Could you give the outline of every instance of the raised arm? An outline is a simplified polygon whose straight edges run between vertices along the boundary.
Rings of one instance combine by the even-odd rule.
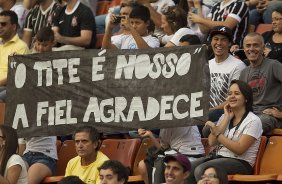
[[[138,128],[138,134],[143,138],[147,137],[151,139],[152,140],[154,145],[159,149],[161,148],[161,146],[158,140],[154,137],[153,133],[149,130],[144,129],[140,128],[139,130]]]
[[[106,29],[103,39],[102,44],[102,48],[105,49],[117,49],[117,47],[113,44],[111,42],[112,31],[114,27],[114,23],[116,19],[115,15],[111,15],[110,18],[110,22],[109,20],[107,27],[106,25]]]

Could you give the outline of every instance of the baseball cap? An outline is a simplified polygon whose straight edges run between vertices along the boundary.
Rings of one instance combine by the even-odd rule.
[[[228,37],[228,38],[231,42],[233,38],[233,34],[231,29],[225,26],[217,26],[213,28],[210,33],[211,38],[214,36],[219,34],[224,35],[227,37]]]
[[[167,163],[171,160],[177,161],[184,167],[184,171],[190,171],[191,169],[191,164],[188,158],[186,158],[188,157],[182,154],[178,153],[174,155],[167,155],[164,159],[163,161],[166,163]]]

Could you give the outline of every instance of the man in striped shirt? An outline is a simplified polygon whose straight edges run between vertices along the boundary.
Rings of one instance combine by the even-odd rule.
[[[240,0],[223,0],[223,1],[216,4],[212,7],[211,11],[208,15],[206,19],[200,14],[189,13],[188,18],[191,22],[198,23],[202,32],[207,34],[213,27],[218,26],[225,26],[231,29],[233,34],[233,38],[232,42],[237,45],[242,46],[242,42],[244,37],[247,33],[248,25],[248,21],[249,9],[245,2]]]
[[[56,16],[56,12],[61,8],[54,0],[37,0],[40,6],[36,6],[28,13],[24,27],[24,32],[23,37],[22,39],[26,42],[29,47],[32,43],[32,39],[41,28],[44,27],[52,26],[54,17]]]

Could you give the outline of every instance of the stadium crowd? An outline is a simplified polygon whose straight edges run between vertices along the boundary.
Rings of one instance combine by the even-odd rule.
[[[282,128],[282,1],[268,0],[116,0],[115,6],[111,7],[107,14],[97,15],[99,2],[95,0],[0,0],[0,102],[5,103],[8,68],[8,56],[15,54],[25,54],[51,52],[66,50],[101,49],[136,49],[198,45],[206,45],[209,53],[207,59],[210,72],[210,106],[208,120],[204,127],[191,126],[187,127],[164,128],[159,131],[159,141],[152,131],[139,127],[138,134],[140,138],[149,138],[153,141],[154,149],[148,151],[146,158],[139,163],[138,167],[145,184],[155,182],[171,184],[216,183],[227,183],[227,174],[252,174],[262,135],[268,133],[277,128]],[[5,125],[0,125],[0,184],[39,184],[46,177],[56,175],[56,161],[58,157],[56,147],[56,136],[40,137],[29,137],[18,139],[16,131],[12,128]],[[82,126],[76,130],[73,136],[76,148],[77,156],[70,160],[66,168],[65,178],[58,183],[115,184],[127,183],[129,172],[120,162],[110,160],[107,156],[100,151],[100,135],[94,127],[88,126]],[[201,141],[201,137],[208,137],[209,144],[216,147],[212,154],[205,156],[205,151]],[[272,30],[260,34],[255,32],[256,28],[263,23],[272,24]],[[101,45],[97,44],[96,33],[104,35]],[[165,155],[157,166],[158,155]],[[172,150],[176,151],[170,155],[165,153]]]

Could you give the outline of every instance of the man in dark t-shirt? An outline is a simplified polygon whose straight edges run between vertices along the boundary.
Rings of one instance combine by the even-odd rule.
[[[53,0],[38,0],[39,4],[39,6],[35,6],[35,7],[31,9],[26,18],[25,25],[24,23],[24,28],[23,39],[27,44],[29,47],[31,44],[33,39],[39,30],[44,27],[51,27],[53,23],[53,20],[56,15],[55,11],[56,12],[59,12],[61,8],[58,3],[57,3]]]
[[[66,45],[70,45],[87,48],[94,48],[96,40],[96,31],[95,33],[96,28],[94,16],[89,7],[77,0],[65,0],[67,4],[58,14],[58,15],[54,21],[53,30],[55,34],[55,39],[59,44],[58,46]]]

